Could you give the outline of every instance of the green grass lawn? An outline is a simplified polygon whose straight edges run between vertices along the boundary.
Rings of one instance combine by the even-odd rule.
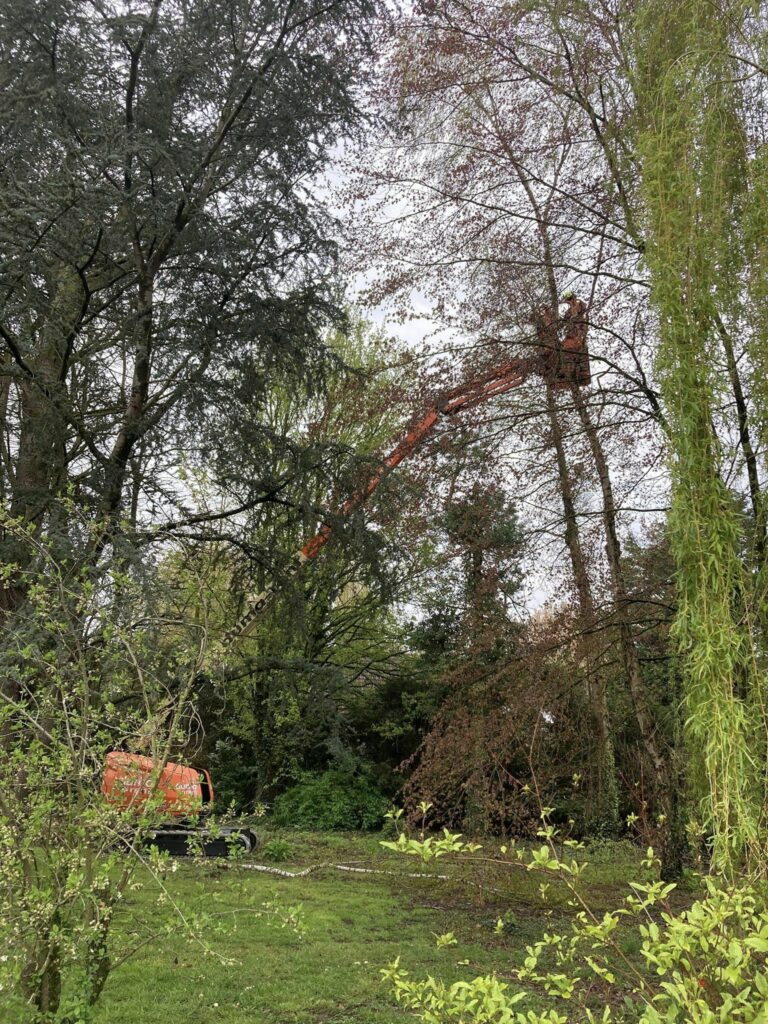
[[[566,913],[565,905],[548,913],[537,892],[540,878],[520,870],[500,870],[492,865],[439,862],[436,871],[454,876],[451,881],[405,877],[421,868],[418,862],[381,849],[375,836],[285,834],[291,846],[289,860],[272,866],[294,870],[309,865],[340,863],[391,871],[397,874],[353,874],[324,867],[303,878],[286,879],[208,862],[180,861],[166,880],[167,893],[159,904],[157,888],[150,881],[127,897],[115,927],[115,956],[142,942],[141,948],[110,976],[99,1009],[98,1024],[351,1024],[395,1024],[413,1018],[396,1006],[377,972],[396,956],[417,978],[430,973],[450,981],[492,971],[508,977],[527,945]],[[614,853],[593,871],[594,900],[607,906],[618,902],[639,860],[633,852]],[[266,902],[283,909],[301,904],[304,936],[261,913]],[[189,938],[178,916],[201,921],[208,949]],[[459,944],[437,949],[435,934],[454,932]],[[496,935],[493,928],[500,915],[507,921],[504,935]]]

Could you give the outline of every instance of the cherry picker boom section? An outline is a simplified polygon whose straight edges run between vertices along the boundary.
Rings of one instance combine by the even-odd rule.
[[[365,486],[358,489],[338,508],[337,517],[344,518],[359,508],[374,492],[385,477],[418,448],[432,432],[441,418],[451,416],[477,405],[489,398],[498,396],[522,384],[533,368],[533,360],[515,359],[470,381],[441,396],[409,430],[398,444],[382,461]],[[261,593],[248,599],[249,608],[232,631],[227,634],[226,640],[249,636],[254,630],[261,613],[277,590],[276,583],[270,583]],[[289,576],[295,575],[304,564],[315,559],[334,534],[333,526],[325,522],[313,537],[309,539],[296,555],[289,569]]]
[[[503,394],[523,384],[530,374],[539,373],[553,387],[583,386],[590,381],[588,356],[586,345],[586,307],[579,299],[570,299],[567,314],[559,320],[565,327],[566,338],[560,343],[557,334],[557,318],[545,311],[536,315],[537,333],[542,348],[536,357],[516,358],[477,376],[439,397],[407,432],[400,442],[382,461],[365,486],[358,489],[338,508],[337,517],[342,519],[363,505],[387,475],[422,444],[443,417],[450,417]],[[250,636],[255,629],[261,614],[279,587],[273,581],[261,593],[247,597],[248,609],[234,628],[225,636],[225,642]],[[295,576],[305,563],[313,561],[332,537],[335,529],[328,523],[324,523],[296,554],[288,569],[288,577]]]

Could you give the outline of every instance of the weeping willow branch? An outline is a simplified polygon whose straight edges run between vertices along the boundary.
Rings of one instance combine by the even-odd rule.
[[[672,6],[663,0],[641,2],[635,29],[638,144],[641,159],[648,245],[646,255],[660,327],[658,370],[670,425],[672,492],[670,531],[678,572],[678,610],[673,632],[684,660],[685,734],[689,752],[691,786],[712,839],[713,866],[731,872],[745,860],[760,861],[765,765],[763,685],[755,648],[753,585],[742,558],[745,528],[743,513],[722,479],[723,443],[712,424],[724,403],[724,382],[717,373],[717,319],[738,304],[743,252],[733,241],[733,229],[745,185],[744,142],[730,67],[730,34],[747,12],[743,0],[684,0]]]

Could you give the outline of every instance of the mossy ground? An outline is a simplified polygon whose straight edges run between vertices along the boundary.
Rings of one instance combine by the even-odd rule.
[[[378,836],[284,834],[291,847],[281,868],[298,869],[308,865],[344,864],[395,872],[391,874],[347,873],[325,866],[302,878],[287,879],[207,862],[181,861],[166,881],[167,892],[158,903],[158,891],[151,881],[129,894],[115,924],[115,956],[139,943],[143,945],[110,976],[97,1016],[98,1024],[365,1024],[394,1024],[413,1018],[394,1004],[389,991],[379,980],[379,970],[398,955],[415,977],[431,974],[450,981],[492,971],[514,984],[511,974],[527,946],[568,912],[563,898],[545,906],[538,893],[541,876],[480,861],[470,866],[442,861],[429,870],[453,876],[451,880],[412,878],[407,873],[423,870],[418,862],[381,849]],[[596,906],[612,906],[621,899],[640,862],[635,850],[615,847],[598,856],[590,878]],[[301,904],[305,936],[259,913],[268,901],[283,909]],[[178,914],[201,924],[208,949],[190,940]],[[438,949],[434,936],[453,931],[459,944]],[[499,916],[506,920],[504,935],[493,932]],[[492,855],[499,844],[489,844],[481,855]]]

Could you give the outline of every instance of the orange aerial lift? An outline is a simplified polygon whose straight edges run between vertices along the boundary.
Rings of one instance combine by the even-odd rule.
[[[185,855],[196,849],[206,856],[227,857],[234,847],[245,853],[251,852],[259,844],[256,836],[248,827],[222,826],[213,829],[197,824],[213,803],[213,788],[209,773],[169,761],[158,774],[151,758],[135,753],[113,751],[107,754],[101,789],[103,797],[132,825],[149,815],[159,823],[147,831],[147,842],[173,855]]]
[[[558,390],[589,385],[591,376],[586,340],[587,328],[586,303],[572,295],[566,299],[567,310],[561,316],[546,307],[536,311],[534,321],[539,344],[536,356],[512,359],[439,396],[390,453],[384,458],[365,486],[353,493],[338,509],[337,518],[343,519],[366,502],[386,476],[423,443],[443,417],[450,417],[503,394],[519,386],[533,373],[538,373],[554,388]],[[254,631],[261,614],[278,588],[273,582],[261,593],[247,597],[248,609],[237,624],[226,636],[227,641],[247,637]],[[288,572],[289,577],[296,575],[303,565],[314,560],[333,535],[333,527],[327,523],[296,553]]]
[[[338,508],[337,518],[342,520],[366,502],[386,476],[426,440],[443,417],[454,416],[520,386],[532,374],[538,374],[554,389],[588,386],[591,376],[586,338],[588,325],[586,303],[570,294],[563,315],[546,306],[536,311],[533,317],[538,341],[537,355],[509,360],[440,395],[379,465],[366,484],[351,494]],[[152,759],[137,754],[114,752],[109,753],[101,792],[110,803],[126,813],[138,813],[154,802],[158,816],[176,822],[153,830],[152,841],[173,853],[186,853],[191,835],[208,855],[225,855],[233,843],[250,852],[258,840],[249,829],[227,828],[222,835],[184,825],[184,818],[201,813],[213,801],[213,789],[209,774],[169,762],[157,778]],[[247,597],[248,610],[225,638],[226,643],[253,634],[261,614],[278,589],[273,582],[261,593]],[[315,559],[335,533],[331,523],[324,523],[296,554],[289,568],[289,577],[297,574],[303,565]]]

